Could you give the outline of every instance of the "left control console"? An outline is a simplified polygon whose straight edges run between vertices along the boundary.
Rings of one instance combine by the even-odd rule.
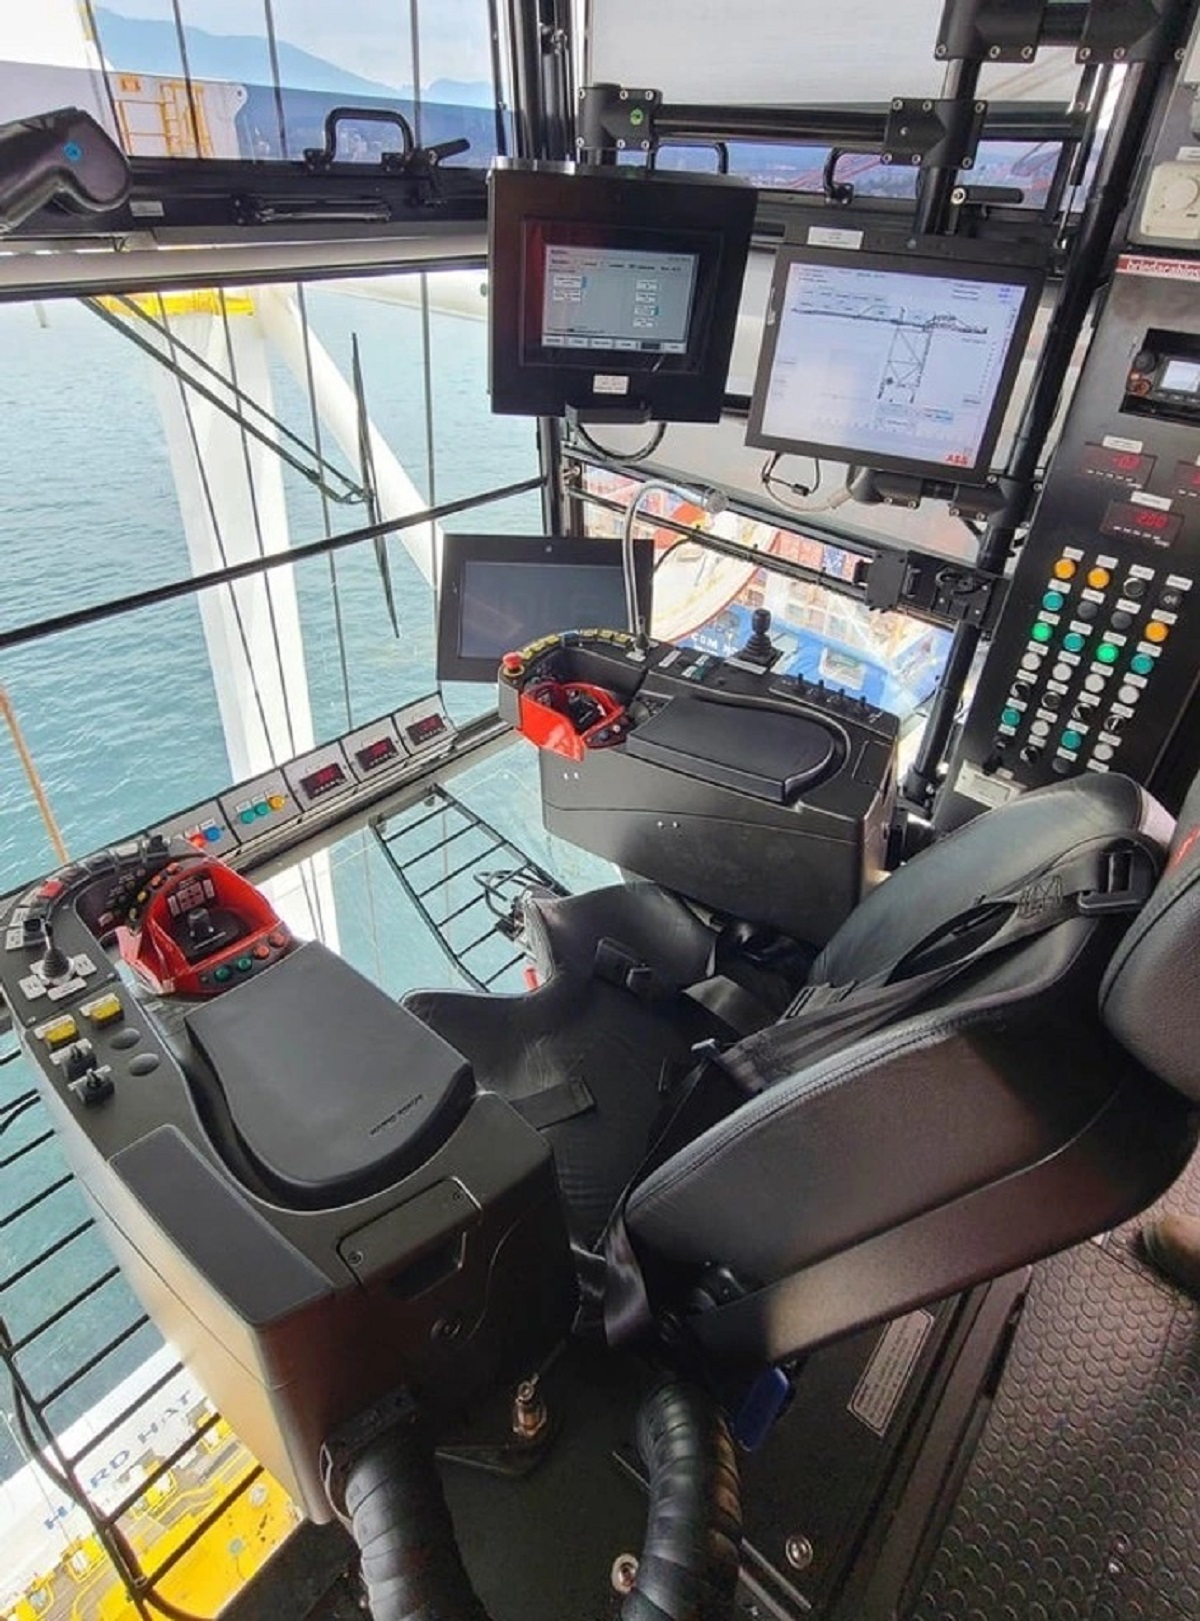
[[[120,1263],[151,1316],[242,1439],[316,1520],[331,1517],[317,1462],[324,1438],[379,1398],[403,1385],[435,1424],[500,1381],[526,1377],[567,1330],[574,1307],[574,1274],[548,1146],[502,1099],[476,1090],[469,1063],[419,1020],[319,943],[295,940],[254,886],[186,842],[154,835],[99,852],[0,902],[0,989],[71,1164]]]

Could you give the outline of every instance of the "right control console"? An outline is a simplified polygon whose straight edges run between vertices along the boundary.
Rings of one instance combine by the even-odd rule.
[[[1020,791],[1084,771],[1120,770],[1144,782],[1153,772],[1197,683],[1200,631],[1193,586],[1200,577],[1200,313],[1194,261],[1128,254],[1121,259],[1058,445],[955,755],[937,815],[941,825],[952,825]]]

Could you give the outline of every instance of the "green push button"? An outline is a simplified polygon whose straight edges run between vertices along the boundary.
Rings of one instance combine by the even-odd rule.
[[[265,801],[260,801],[255,804],[253,809],[255,817],[264,817],[268,815],[270,810],[269,804]]]
[[[1069,729],[1063,732],[1061,739],[1061,746],[1065,749],[1073,752],[1078,750],[1082,745],[1084,741],[1083,735],[1076,731]]]
[[[1095,659],[1102,664],[1109,665],[1115,664],[1119,658],[1120,650],[1114,643],[1104,642],[1095,650]]]
[[[1051,640],[1053,633],[1053,629],[1049,624],[1039,621],[1032,626],[1030,634],[1034,641],[1045,644]]]
[[[253,966],[252,958],[248,956],[241,956],[235,960],[235,966],[239,972],[249,972]]]
[[[1062,594],[1054,591],[1048,591],[1042,599],[1042,608],[1049,612],[1057,613],[1064,607],[1066,599]]]
[[[1001,713],[1001,720],[1003,724],[1016,728],[1020,723],[1022,718],[1021,712],[1014,708],[1010,707],[1005,707]]]
[[[228,966],[223,965],[217,967],[213,972],[213,977],[217,982],[224,983],[228,981],[232,976],[232,971]]]
[[[239,819],[241,823],[246,824],[252,823],[255,819],[255,811],[253,807],[248,807],[239,812]]]
[[[1131,668],[1134,673],[1143,676],[1149,676],[1155,668],[1155,661],[1151,656],[1144,654],[1136,654],[1131,661]]]
[[[1070,632],[1064,637],[1063,646],[1066,651],[1073,653],[1079,653],[1085,646],[1085,637],[1077,632]]]

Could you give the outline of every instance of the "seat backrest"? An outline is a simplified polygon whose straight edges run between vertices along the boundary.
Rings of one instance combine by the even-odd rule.
[[[1183,803],[1169,851],[1167,865],[1152,897],[1134,921],[1114,955],[1100,989],[1100,1008],[1105,1024],[1142,1063],[1189,1098],[1200,1102],[1200,777]]]
[[[1176,873],[1193,859],[1189,845],[1149,904],[1151,921],[1125,953],[1115,956],[1128,919],[1076,917],[1027,942],[930,1006],[776,1083],[661,1165],[629,1197],[625,1223],[652,1286],[686,1293],[715,1265],[730,1273],[745,1293],[694,1318],[695,1331],[717,1356],[774,1361],[1038,1258],[1124,1219],[1149,1203],[1181,1170],[1195,1141],[1194,1112],[1167,1054],[1152,1051],[1154,1034],[1138,1008],[1148,977],[1158,990],[1180,953],[1196,953],[1200,894],[1189,939],[1178,929],[1157,949],[1157,924],[1182,915]],[[1132,780],[1091,774],[1020,798],[978,819],[922,853],[870,896],[835,936],[814,968],[812,979],[843,983],[889,968],[939,924],[1096,836],[1157,835],[1165,849],[1172,821]],[[1098,1015],[1099,989],[1111,960],[1105,1009],[1120,1042]]]
[[[1138,831],[1165,847],[1172,833],[1172,820],[1153,797],[1131,779],[1115,774],[1090,773],[1022,795],[1008,804],[968,822],[922,851],[866,896],[814,961],[810,981],[839,985],[864,979],[890,968],[936,927],[967,912],[984,894],[1011,889],[1031,873],[1089,839]]]

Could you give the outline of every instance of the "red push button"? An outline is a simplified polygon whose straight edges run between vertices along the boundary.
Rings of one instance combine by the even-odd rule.
[[[280,930],[276,930],[269,934],[268,941],[270,946],[280,949],[288,943],[288,936],[286,932]]]
[[[265,960],[271,956],[271,949],[267,944],[261,943],[253,948],[253,955],[256,959]]]

